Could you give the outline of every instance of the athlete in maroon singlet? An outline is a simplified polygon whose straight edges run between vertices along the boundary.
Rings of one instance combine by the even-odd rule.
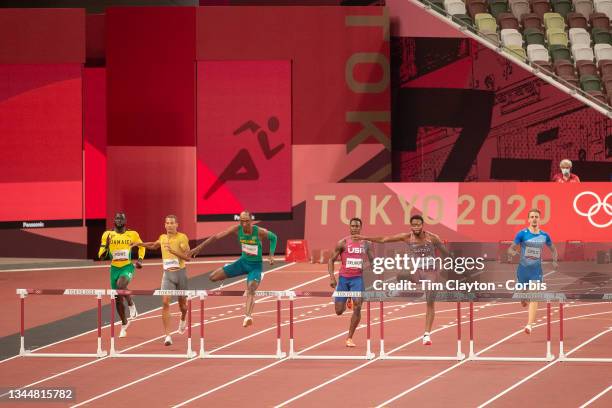
[[[407,252],[407,256],[421,259],[425,262],[421,262],[422,268],[410,272],[412,276],[411,279],[416,282],[428,280],[432,282],[438,282],[441,280],[440,271],[436,270],[433,260],[435,257],[435,250],[438,249],[445,256],[451,256],[437,235],[423,230],[423,218],[419,215],[413,215],[410,220],[411,228],[411,232],[407,233],[401,233],[396,235],[383,237],[375,237],[355,236],[354,239],[361,239],[377,243],[400,242],[404,242],[408,245]],[[430,334],[435,315],[434,292],[426,292],[427,306],[425,324],[425,332],[423,336],[423,345],[432,345]],[[426,262],[429,258],[433,262]],[[403,278],[398,274],[398,279]]]
[[[346,237],[339,241],[328,263],[328,269],[330,276],[330,286],[338,291],[356,291],[363,292],[365,289],[363,279],[363,271],[366,255],[371,264],[373,258],[369,247],[369,243],[365,241],[359,241],[353,240],[352,236],[356,235],[360,233],[362,224],[361,219],[357,218],[350,219],[350,230],[351,236]],[[346,342],[346,347],[356,347],[352,338],[361,318],[361,313],[362,297],[356,297],[352,299],[353,307],[353,312],[350,323],[348,335]],[[335,297],[335,310],[337,315],[341,315],[346,310],[348,297]],[[337,283],[334,273],[334,263],[339,256],[341,260],[341,265],[339,273],[339,280]]]

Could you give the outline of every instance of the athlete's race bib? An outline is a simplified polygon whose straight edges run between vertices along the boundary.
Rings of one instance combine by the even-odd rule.
[[[130,251],[129,249],[126,249],[122,250],[116,250],[112,252],[112,254],[113,260],[118,261],[122,261],[129,260]]]
[[[175,259],[163,259],[163,269],[166,270],[174,268],[180,268],[180,263],[179,259],[173,258]]]
[[[346,261],[346,268],[351,268],[360,269],[362,268],[363,260],[360,258],[347,258]]]
[[[525,251],[524,255],[526,258],[535,259],[540,259],[541,255],[541,248],[537,247],[533,247],[527,246],[526,248],[525,246]]]
[[[258,246],[256,245],[242,243],[242,252],[248,255],[258,256]]]

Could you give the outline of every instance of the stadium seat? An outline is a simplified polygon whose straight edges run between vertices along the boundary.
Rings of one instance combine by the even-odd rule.
[[[513,0],[515,1],[510,1],[510,9],[512,13],[516,18],[519,21],[521,21],[523,15],[531,13],[530,12],[530,7],[528,1],[524,0]]]
[[[549,2],[546,0],[535,0],[531,2],[531,6],[533,13],[537,14],[541,18],[543,18],[544,14],[545,14],[551,11]]]
[[[453,16],[456,23],[470,27],[474,26],[472,18],[469,15],[465,14],[457,14]]]
[[[512,13],[501,13],[497,16],[497,20],[498,24],[502,30],[505,29],[512,29],[519,30],[520,26],[518,21]]]
[[[476,15],[481,14],[486,14],[488,11],[488,9],[484,1],[484,0],[480,1],[472,1],[469,3],[467,3],[467,9],[468,13],[472,18],[475,22],[476,16]]]
[[[562,45],[567,47],[569,42],[566,32],[562,29],[554,28],[549,28],[546,32],[547,41],[549,45]]]
[[[597,65],[598,68],[602,78],[606,79],[607,77],[612,78],[612,60],[598,60]]]
[[[611,95],[612,93],[612,78],[604,80],[602,80],[602,81],[604,89],[608,95]]]
[[[593,12],[593,3],[589,0],[574,0],[574,3],[573,1],[575,11],[577,14],[581,14],[585,19],[589,19],[589,18]]]
[[[605,14],[608,18],[612,18],[612,0],[595,0],[594,5],[595,3],[595,7],[594,7],[596,12]]]
[[[591,61],[576,61],[576,67],[579,76],[586,75],[598,75],[598,73],[597,66]]]
[[[592,32],[593,38],[593,42],[596,44],[608,44],[612,45],[612,34],[607,30],[600,28],[593,28]]]
[[[532,64],[536,65],[540,69],[543,74],[550,75],[554,74],[554,70],[552,65],[550,62],[542,61],[532,61]]]
[[[525,50],[521,46],[511,45],[510,45],[505,47],[506,51],[508,52],[515,57],[519,58],[525,61],[527,60],[527,56]]]
[[[484,32],[486,33],[482,33],[482,36],[492,42],[495,46],[499,46],[500,44],[500,39],[497,33],[498,32]]]
[[[584,75],[580,77],[580,83],[581,89],[582,89],[586,92],[593,91],[597,91],[601,92],[602,88],[601,87],[601,83],[599,77],[591,75]]]
[[[582,28],[586,30],[589,28],[587,18],[589,16],[584,16],[584,15],[577,12],[572,12],[567,14],[566,18],[568,23],[569,28]]]
[[[444,7],[448,14],[452,15],[456,15],[460,14],[462,15],[466,14],[466,7],[464,3],[460,0],[444,0]]]
[[[508,4],[507,0],[488,0],[490,12],[494,17],[496,17],[500,14],[505,13],[508,11]]]
[[[536,28],[539,30],[543,29],[542,28],[542,19],[537,14],[533,13],[529,13],[522,16],[522,24],[524,29],[532,28]]]
[[[554,61],[554,72],[558,75],[564,77],[569,77],[576,78],[576,76],[574,72],[574,67],[571,61],[565,60]]]
[[[551,45],[547,48],[549,48],[549,52],[553,61],[553,62],[562,61],[571,61],[571,55],[570,51],[566,46],[560,45]]]
[[[546,45],[545,38],[544,34],[539,30],[541,29],[533,28],[528,28],[524,30],[525,42],[529,45],[533,44]]]
[[[609,30],[610,26],[610,19],[604,14],[595,12],[590,15],[590,24],[592,28],[601,28],[607,30]]]
[[[572,45],[571,50],[574,61],[594,61],[594,54],[592,48],[588,45],[580,44]]]
[[[545,27],[547,31],[551,29],[557,29],[564,30],[566,26],[564,18],[560,14],[556,13],[545,13],[543,17]]]
[[[595,54],[595,56],[598,62],[602,60],[612,60],[612,45],[608,44],[595,44],[594,48]]]
[[[505,46],[515,45],[522,48],[523,42],[523,38],[519,31],[515,29],[502,29],[500,32],[502,44]]]
[[[586,29],[580,28],[569,28],[569,39],[572,46],[577,45],[585,45],[590,47],[591,43],[591,38],[589,34]]]
[[[572,3],[568,0],[558,0],[552,2],[552,7],[553,11],[559,14],[564,18],[566,18],[567,14],[571,12],[572,10]]]
[[[475,16],[475,23],[477,28],[479,32],[486,33],[497,32],[497,23],[495,19],[492,15],[485,13],[480,13]]]
[[[543,45],[537,44],[531,44],[527,46],[527,54],[530,61],[534,62],[538,61],[539,62],[549,62],[550,58],[548,51]]]

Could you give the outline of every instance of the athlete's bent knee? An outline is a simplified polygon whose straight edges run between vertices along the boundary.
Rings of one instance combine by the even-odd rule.
[[[222,270],[215,270],[217,271],[213,271],[209,277],[210,281],[214,281],[213,282],[217,281],[222,280],[225,278],[224,274]]]
[[[340,305],[337,304],[335,308],[335,311],[338,316],[342,315],[345,310],[345,308],[344,304]]]

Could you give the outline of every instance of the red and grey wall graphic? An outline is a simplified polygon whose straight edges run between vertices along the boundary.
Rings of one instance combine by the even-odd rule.
[[[246,208],[261,215],[291,213],[291,61],[200,61],[198,65],[197,103],[198,129],[197,151],[198,161],[198,221],[220,221]]]

